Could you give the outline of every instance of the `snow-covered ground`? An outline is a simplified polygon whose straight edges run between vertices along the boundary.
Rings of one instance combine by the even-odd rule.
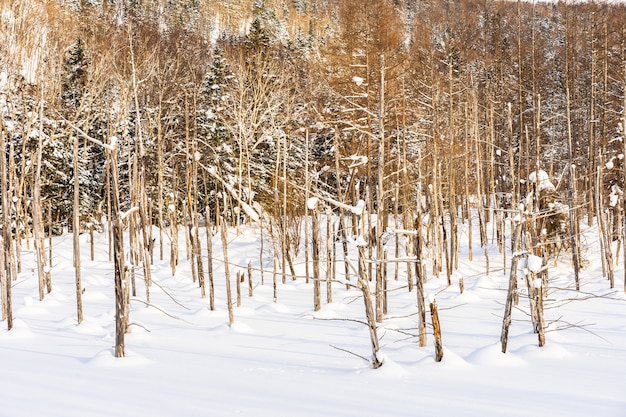
[[[137,294],[131,306],[131,333],[126,336],[126,358],[113,358],[115,333],[112,265],[108,260],[106,236],[97,235],[96,261],[89,260],[89,245],[83,245],[82,262],[84,321],[77,325],[71,234],[54,239],[53,291],[39,302],[33,252],[23,253],[23,270],[13,285],[14,329],[6,331],[6,321],[0,323],[0,417],[36,416],[61,417],[117,416],[183,417],[204,416],[401,416],[484,417],[521,416],[579,417],[626,416],[626,300],[623,289],[623,259],[616,270],[616,289],[610,289],[608,280],[602,277],[595,234],[588,230],[586,238],[588,267],[581,272],[581,292],[573,290],[573,274],[565,256],[550,271],[550,293],[546,300],[547,344],[539,348],[528,317],[528,300],[522,296],[513,316],[507,354],[502,354],[499,340],[508,282],[497,247],[491,247],[491,273],[485,276],[482,250],[475,246],[473,263],[467,260],[467,244],[461,244],[460,266],[449,288],[444,273],[438,278],[429,276],[425,292],[437,297],[445,352],[442,362],[435,363],[432,330],[429,325],[428,346],[419,348],[416,335],[416,294],[407,290],[403,264],[398,282],[390,270],[388,315],[380,327],[382,367],[374,371],[363,358],[372,355],[360,291],[333,283],[333,302],[314,313],[312,284],[302,279],[277,283],[278,302],[274,302],[270,261],[262,286],[260,272],[254,271],[254,296],[248,297],[247,283],[243,284],[241,306],[234,309],[235,323],[229,327],[219,234],[214,239],[216,308],[213,312],[191,276],[181,233],[181,264],[173,277],[167,260],[154,259],[150,306],[144,305],[145,290],[138,275]],[[229,259],[243,271],[249,260],[257,267],[260,242],[252,230],[230,232]],[[465,293],[459,293],[458,278],[464,277]],[[302,274],[305,266],[300,262],[296,266]]]

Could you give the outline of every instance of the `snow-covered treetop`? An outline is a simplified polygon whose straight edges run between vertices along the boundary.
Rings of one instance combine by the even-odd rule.
[[[556,188],[549,178],[548,174],[543,170],[538,170],[530,173],[528,180],[532,183],[537,185],[537,190],[540,191],[546,189],[554,189]]]

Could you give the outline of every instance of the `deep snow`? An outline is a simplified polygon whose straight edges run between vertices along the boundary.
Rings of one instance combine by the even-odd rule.
[[[89,260],[88,235],[81,236],[84,321],[77,326],[71,234],[55,238],[52,274],[53,291],[39,302],[33,251],[23,252],[23,270],[13,285],[14,329],[6,331],[6,321],[0,322],[0,416],[88,417],[93,416],[314,416],[489,416],[611,417],[626,416],[626,300],[623,289],[623,261],[620,256],[614,290],[601,274],[595,230],[585,230],[587,268],[581,272],[581,292],[573,290],[573,274],[565,254],[549,269],[550,283],[546,302],[547,344],[539,348],[528,317],[528,300],[522,296],[518,307],[514,310],[507,353],[502,355],[499,341],[508,279],[496,246],[490,248],[491,273],[485,276],[482,250],[475,246],[473,262],[467,260],[467,243],[461,243],[460,267],[448,288],[445,276],[427,278],[426,292],[437,298],[445,352],[442,362],[436,363],[430,326],[427,347],[418,347],[416,336],[416,294],[407,290],[404,264],[400,265],[400,279],[395,282],[390,268],[389,312],[380,327],[382,367],[374,371],[361,356],[369,358],[371,351],[360,290],[333,282],[333,302],[314,313],[312,285],[301,278],[278,283],[278,300],[274,304],[271,267],[266,253],[264,285],[257,270],[254,274],[254,296],[248,297],[247,284],[242,285],[242,305],[234,309],[235,323],[229,327],[219,234],[214,237],[216,308],[213,312],[191,278],[181,229],[181,265],[172,277],[168,259],[158,260],[158,246],[153,267],[154,285],[150,288],[151,306],[144,305],[145,289],[137,274],[137,295],[131,303],[131,333],[126,336],[126,358],[113,358],[115,333],[112,264],[108,262],[106,235],[97,235],[96,261]],[[253,229],[230,230],[229,259],[243,271],[249,260],[258,268],[260,241]],[[465,293],[459,293],[458,278],[464,278]],[[298,272],[304,274],[304,264],[297,263]],[[238,268],[230,267],[233,279]],[[322,282],[323,300],[327,289]]]

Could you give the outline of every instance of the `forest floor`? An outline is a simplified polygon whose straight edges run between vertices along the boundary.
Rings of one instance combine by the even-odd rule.
[[[125,337],[126,358],[114,358],[115,320],[113,277],[106,234],[95,235],[96,259],[90,260],[88,235],[81,236],[84,321],[77,325],[74,271],[72,264],[72,236],[68,234],[53,239],[52,291],[40,302],[32,245],[22,253],[22,271],[13,285],[14,329],[7,331],[6,321],[0,321],[0,416],[116,417],[219,416],[317,417],[322,416],[382,416],[501,417],[505,416],[626,417],[626,301],[622,258],[616,269],[615,290],[602,275],[595,229],[585,230],[585,258],[588,264],[580,273],[581,290],[576,292],[568,255],[563,253],[556,266],[550,265],[548,293],[545,301],[546,345],[540,348],[530,322],[528,298],[521,294],[519,305],[514,310],[506,355],[501,352],[500,337],[509,276],[496,245],[490,247],[490,274],[485,274],[484,251],[474,246],[472,262],[468,260],[466,231],[461,247],[460,262],[449,287],[445,275],[429,276],[424,291],[438,303],[444,350],[443,361],[436,362],[429,314],[427,347],[419,347],[417,337],[416,293],[407,289],[406,264],[399,265],[398,281],[390,267],[387,314],[378,329],[383,367],[371,369],[371,349],[360,290],[333,282],[331,303],[326,302],[326,282],[322,283],[322,309],[313,312],[313,286],[303,278],[279,277],[275,302],[270,259],[265,259],[263,282],[259,270],[260,237],[254,229],[230,230],[228,252],[233,280],[237,271],[245,272],[249,261],[253,266],[253,296],[248,296],[248,283],[242,283],[241,306],[234,308],[234,324],[229,325],[220,235],[214,237],[215,311],[192,280],[181,231],[180,265],[173,277],[167,259],[160,260],[157,244],[149,305],[139,269],[137,276],[137,295],[131,298],[130,331]],[[302,252],[296,263],[298,274],[305,275]],[[234,303],[237,289],[233,281],[232,290]],[[460,277],[466,288],[459,292]]]

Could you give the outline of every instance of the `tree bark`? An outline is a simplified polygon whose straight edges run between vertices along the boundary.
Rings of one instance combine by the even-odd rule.
[[[83,321],[82,300],[81,271],[80,260],[80,243],[79,239],[80,233],[80,197],[79,166],[78,162],[79,152],[79,144],[78,137],[74,135],[74,152],[73,157],[74,179],[74,194],[73,217],[73,239],[75,278],[77,310],[77,319],[79,324]]]
[[[232,300],[231,283],[228,258],[227,249],[227,224],[224,218],[221,222],[221,236],[223,251],[224,264],[224,268],[226,283],[226,287],[227,303],[229,318],[229,324],[231,327],[234,322],[233,305]]]
[[[312,250],[313,272],[313,282],[314,298],[313,302],[314,306],[314,311],[319,311],[321,307],[320,260],[320,256],[319,251],[320,251],[319,236],[320,231],[319,228],[319,211],[317,207],[312,208]]]
[[[437,305],[434,299],[430,304],[430,309],[433,328],[433,332],[435,341],[434,345],[435,349],[435,358],[436,362],[440,362],[443,357],[443,348],[441,334],[441,330],[439,318]]]
[[[10,200],[10,183],[7,168],[6,141],[4,125],[0,133],[0,185],[2,189],[2,252],[3,252],[1,269],[3,281],[2,284],[3,319],[7,319],[7,329],[11,330],[13,326],[12,299],[12,292],[11,290],[13,277],[12,256],[12,243],[11,220],[9,209],[11,205]]]
[[[416,286],[416,290],[418,314],[418,337],[419,345],[422,347],[426,346],[426,313],[424,293],[424,285],[422,273],[422,264],[421,260],[422,254],[422,239],[421,212],[418,210],[415,222],[415,227],[416,231],[414,247],[416,259],[415,266]]]
[[[367,269],[365,263],[365,249],[363,246],[359,246],[359,286],[362,292],[365,308],[372,349],[372,367],[376,369],[382,366],[383,363],[379,360],[377,354],[379,350],[379,340],[377,334],[377,327],[373,304],[367,276]]]
[[[513,307],[517,291],[517,267],[519,259],[526,254],[514,254],[512,258],[510,272],[509,283],[506,302],[502,328],[500,340],[501,344],[502,353],[506,353],[508,341],[508,335]],[[515,227],[520,230],[521,224],[519,224]]]
[[[210,310],[214,311],[215,307],[215,296],[213,264],[213,258],[212,235],[212,227],[210,207],[208,205],[205,209],[205,224],[206,230],[207,252],[207,265],[209,285],[209,300]]]
[[[125,265],[124,256],[123,227],[120,209],[119,195],[120,196],[118,171],[117,154],[117,149],[110,153],[111,182],[112,190],[111,209],[113,217],[114,274],[116,310],[115,318],[116,319],[115,357],[124,357],[125,353],[125,344],[124,339],[128,324],[127,309],[127,295],[128,289],[126,283],[126,278],[127,270]]]

